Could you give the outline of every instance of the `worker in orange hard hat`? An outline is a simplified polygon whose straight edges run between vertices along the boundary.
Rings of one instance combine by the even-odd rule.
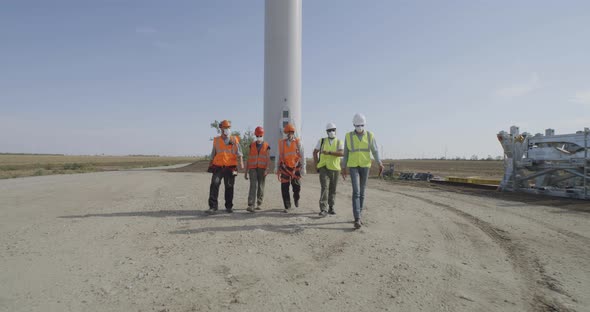
[[[295,137],[295,128],[291,123],[284,126],[284,131],[286,138],[279,140],[278,145],[279,154],[278,155],[279,158],[275,166],[275,171],[281,183],[281,189],[285,212],[289,212],[291,208],[289,185],[292,185],[293,191],[293,196],[295,207],[299,206],[300,193],[301,187],[301,177],[306,174],[305,160],[302,145],[300,139]]]
[[[246,210],[250,212],[254,212],[261,209],[260,207],[263,203],[264,193],[265,179],[268,173],[268,168],[270,164],[270,147],[268,143],[263,140],[264,130],[261,126],[256,127],[254,132],[255,136],[255,140],[250,144],[247,165],[247,169],[244,175],[246,179],[250,178],[250,183],[248,201],[248,207]]]
[[[210,165],[208,171],[212,173],[209,197],[209,208],[208,213],[215,213],[218,208],[218,195],[221,182],[223,179],[225,190],[225,208],[228,213],[233,213],[233,198],[235,177],[238,173],[238,161],[239,159],[240,169],[244,170],[240,140],[238,136],[231,136],[231,124],[229,120],[224,120],[218,125],[221,131],[221,135],[214,138]]]

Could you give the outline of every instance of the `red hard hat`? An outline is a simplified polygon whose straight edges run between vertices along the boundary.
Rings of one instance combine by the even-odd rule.
[[[284,133],[295,132],[295,127],[291,124],[287,124],[284,128]]]
[[[231,126],[231,122],[227,120],[223,120],[219,125],[219,126],[221,129],[230,128]]]
[[[257,136],[263,136],[264,134],[264,129],[260,126],[259,126],[255,128],[254,134]]]

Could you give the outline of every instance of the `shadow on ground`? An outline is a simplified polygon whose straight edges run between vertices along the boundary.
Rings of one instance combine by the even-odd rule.
[[[334,230],[348,232],[356,231],[350,224],[350,222],[341,221],[339,222],[309,223],[289,224],[270,224],[248,225],[237,226],[217,227],[206,227],[194,229],[171,231],[170,234],[194,234],[210,232],[229,232],[252,231],[259,230],[280,233],[292,234],[302,232],[306,229],[311,229]],[[335,225],[337,224],[349,224],[345,227],[330,227],[326,225]]]

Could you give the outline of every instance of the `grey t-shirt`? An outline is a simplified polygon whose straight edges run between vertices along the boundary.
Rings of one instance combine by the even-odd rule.
[[[216,154],[215,144],[213,144],[213,146],[211,154],[211,159],[215,159],[214,158]],[[240,157],[243,156],[241,146],[240,144],[237,144],[238,150],[238,154],[236,155]],[[224,139],[224,142],[226,145],[230,143],[229,142],[230,137],[229,136]]]

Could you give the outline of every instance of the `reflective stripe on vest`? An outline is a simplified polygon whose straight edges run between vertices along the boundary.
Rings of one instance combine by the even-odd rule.
[[[263,141],[260,151],[258,151],[256,142],[252,142],[250,146],[250,150],[248,160],[248,169],[252,169],[259,168],[266,169],[268,165],[267,161],[268,157],[268,151],[269,147],[267,143]]]
[[[298,148],[299,142],[298,138],[291,142],[290,145],[287,145],[287,139],[280,139],[279,142],[279,150],[280,160],[287,166],[292,168],[296,166],[300,158],[299,153],[300,152]]]
[[[320,159],[318,163],[317,168],[321,168],[326,166],[328,170],[333,170],[340,171],[341,169],[340,161],[342,156],[337,156],[331,155],[319,154]],[[331,146],[329,138],[324,138],[324,143],[321,148],[325,151],[334,152],[338,150],[339,143],[340,141],[336,138],[333,139],[332,145]]]
[[[358,135],[354,131],[347,134],[347,147],[349,151],[348,156],[346,167],[371,167],[370,149],[369,147],[373,140],[373,136],[371,132],[367,131],[362,135],[361,140],[358,139]]]
[[[214,145],[216,154],[213,160],[213,164],[217,166],[237,166],[237,159],[239,139],[236,137],[231,136],[229,139],[229,144],[225,144],[224,140],[219,136],[214,139]]]

